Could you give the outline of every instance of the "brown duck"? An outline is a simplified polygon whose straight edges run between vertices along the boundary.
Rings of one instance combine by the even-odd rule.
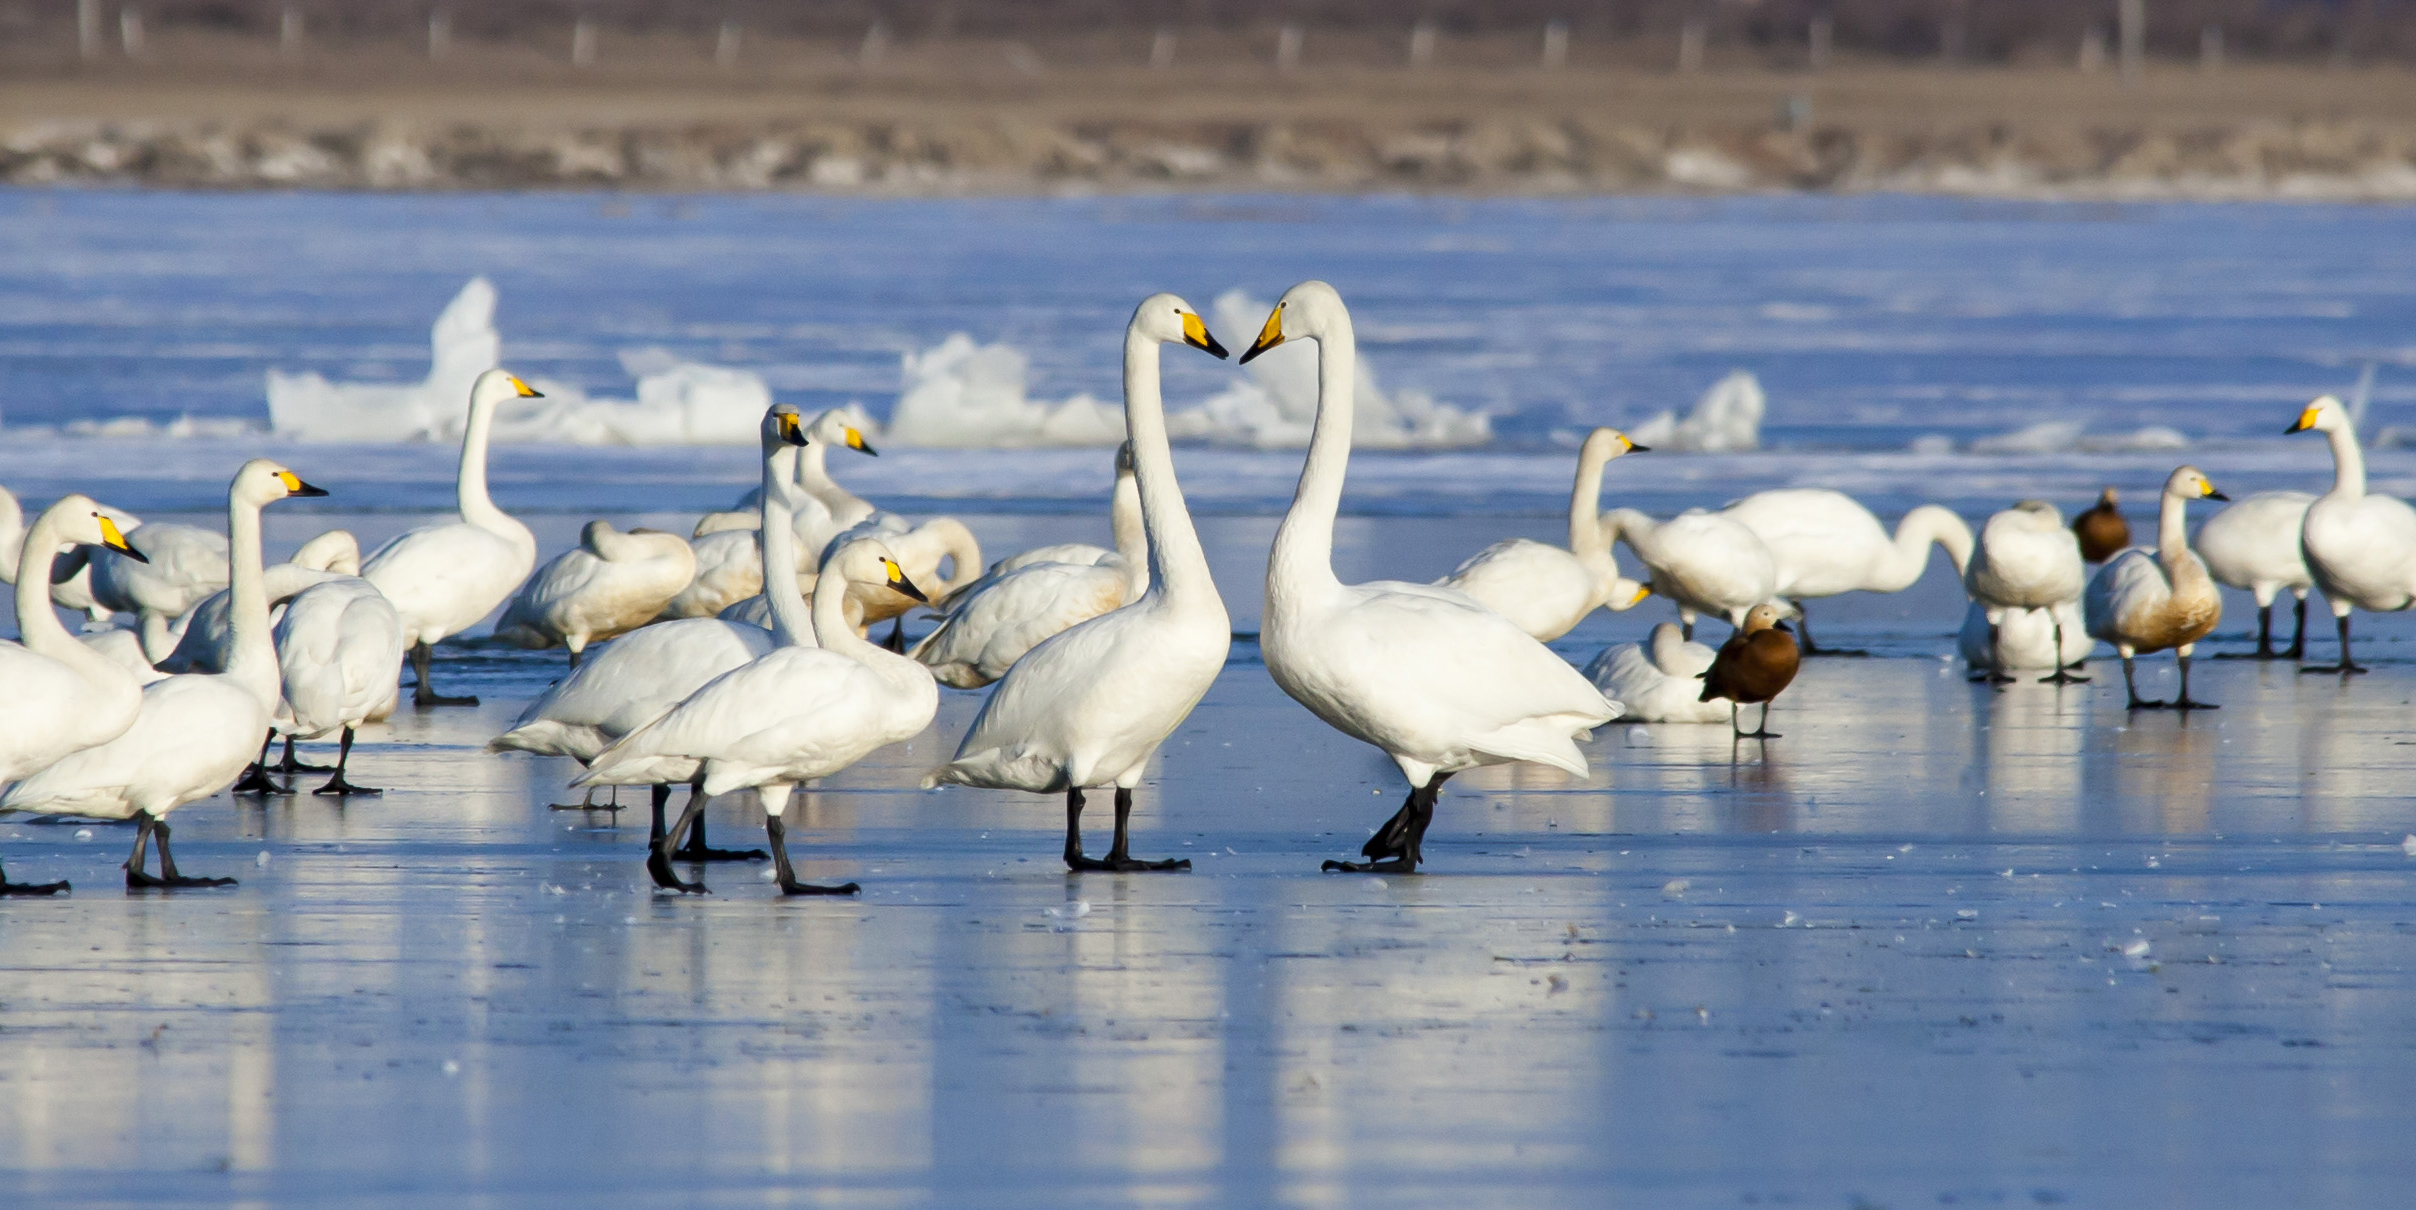
[[[2103,563],[2131,544],[2130,528],[2119,510],[2116,490],[2110,486],[2103,489],[2097,504],[2075,516],[2072,525],[2084,562],[2094,564]]]
[[[1769,703],[1789,685],[1799,666],[1799,650],[1776,605],[1764,603],[1747,612],[1742,627],[1720,647],[1710,668],[1701,675],[1706,684],[1698,700],[1707,702],[1724,697],[1732,702],[1732,729],[1739,738],[1780,738],[1767,730]],[[1738,729],[1742,703],[1762,703],[1761,722],[1756,731],[1748,734]]]

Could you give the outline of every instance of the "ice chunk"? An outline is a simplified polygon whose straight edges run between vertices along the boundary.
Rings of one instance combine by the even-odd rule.
[[[306,441],[385,441],[441,438],[449,426],[458,428],[473,380],[500,361],[500,338],[493,324],[498,292],[484,276],[470,280],[438,316],[431,333],[432,363],[428,376],[418,384],[332,383],[316,372],[289,374],[273,369],[267,375],[267,395],[272,427],[278,435]]]
[[[935,348],[903,356],[904,385],[887,429],[887,437],[898,444],[943,447],[1114,446],[1124,438],[1122,409],[1083,393],[1058,403],[1034,401],[1027,396],[1029,360],[1023,352],[1005,344],[978,345],[968,334],[954,333]]]
[[[1685,418],[1680,419],[1673,411],[1664,411],[1634,427],[1629,434],[1637,444],[1659,450],[1717,453],[1751,451],[1759,448],[1759,427],[1767,411],[1767,398],[1755,374],[1736,369],[1715,383],[1700,398]]]

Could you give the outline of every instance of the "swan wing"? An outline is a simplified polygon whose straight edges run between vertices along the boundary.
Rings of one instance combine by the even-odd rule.
[[[959,688],[978,688],[999,679],[1023,655],[1051,636],[1123,606],[1129,581],[1120,568],[1064,563],[1041,563],[1016,569],[968,592],[943,623],[914,647],[909,655],[931,668],[943,682]]]
[[[681,619],[649,626],[601,648],[522,712],[512,729],[489,743],[490,751],[517,750],[590,759],[610,743],[656,719],[718,677],[772,652],[775,644],[764,628],[716,619]]]
[[[378,587],[397,608],[412,639],[431,642],[467,629],[508,599],[534,567],[533,553],[487,530],[464,522],[410,530],[390,541],[364,561],[362,577]]]
[[[0,810],[124,818],[141,809],[157,814],[214,793],[231,784],[257,752],[269,725],[268,713],[251,693],[222,676],[171,676],[145,689],[142,705],[131,727],[109,742],[74,752],[16,785],[0,801]]]

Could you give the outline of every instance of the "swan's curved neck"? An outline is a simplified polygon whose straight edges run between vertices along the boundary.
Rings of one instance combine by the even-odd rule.
[[[1569,550],[1596,579],[1597,594],[1605,593],[1618,575],[1616,560],[1611,550],[1611,536],[1604,532],[1599,506],[1602,480],[1611,454],[1588,447],[1581,455],[1572,490],[1569,515]]]
[[[798,551],[793,527],[792,488],[784,481],[787,462],[801,460],[801,451],[785,446],[767,456],[763,470],[762,518],[760,541],[763,564],[763,591],[771,611],[775,642],[781,646],[814,646],[816,627],[798,584]]]
[[[66,631],[54,610],[50,593],[51,571],[62,542],[59,522],[45,513],[24,536],[16,567],[15,598],[17,623],[22,644],[34,652],[81,667],[90,667],[90,661],[106,662],[106,658],[87,648]]]
[[[466,424],[457,477],[457,506],[464,519],[482,528],[497,528],[499,523],[508,528],[517,528],[517,523],[495,506],[489,494],[487,471],[492,422],[496,403],[474,396]]]
[[[15,497],[4,489],[0,489],[0,574],[8,577],[13,584],[19,569],[25,535],[21,506]]]
[[[1202,547],[1176,478],[1164,418],[1160,368],[1162,344],[1128,328],[1124,352],[1124,378],[1127,429],[1132,448],[1151,573],[1150,595],[1175,606],[1221,605]]]
[[[1333,533],[1350,454],[1355,403],[1355,336],[1347,315],[1339,315],[1318,338],[1318,409],[1309,448],[1293,502],[1277,533],[1271,553],[1267,593],[1271,605],[1302,590],[1340,585],[1332,569]]]
[[[1888,569],[1871,587],[1873,591],[1888,592],[1901,591],[1917,581],[1928,564],[1928,550],[1933,542],[1944,546],[1959,576],[1964,574],[1974,542],[1968,527],[1942,506],[1922,506],[1907,513],[1901,520],[1893,536]]]
[[[231,492],[229,502],[229,615],[231,646],[225,674],[263,697],[266,707],[273,712],[280,694],[281,676],[270,631],[269,602],[263,563],[261,503]]]
[[[2361,448],[2354,430],[2346,424],[2326,432],[2336,466],[2336,478],[2333,494],[2351,497],[2360,497],[2366,494],[2366,480]]]
[[[2186,532],[2186,498],[2167,490],[2161,497],[2158,527],[2158,555],[2169,567],[2176,564],[2189,553]]]
[[[1604,544],[1622,540],[1626,541],[1639,557],[1650,561],[1652,555],[1646,548],[1653,544],[1659,523],[1646,513],[1636,509],[1623,507],[1606,511],[1598,517]]]
[[[839,528],[853,526],[872,514],[872,506],[837,483],[827,471],[828,443],[817,440],[802,450],[797,463],[796,481],[813,499],[826,508]]]
[[[1142,564],[1147,562],[1148,542],[1137,473],[1122,473],[1117,476],[1111,502],[1111,528],[1115,550],[1129,564]]]
[[[820,646],[881,672],[884,660],[905,660],[862,637],[848,617],[847,601],[851,581],[827,562],[821,569],[811,607],[812,633]]]

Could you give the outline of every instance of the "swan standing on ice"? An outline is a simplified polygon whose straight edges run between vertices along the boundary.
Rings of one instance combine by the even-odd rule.
[[[798,606],[785,616],[775,611],[771,628],[716,618],[687,618],[655,623],[605,647],[525,709],[511,730],[489,742],[488,750],[568,756],[585,766],[614,742],[658,718],[716,678],[772,652],[777,642],[812,643],[812,624],[800,596],[793,598]],[[760,427],[762,516],[776,533],[787,535],[769,543],[772,566],[795,584],[797,544],[788,511],[799,493],[793,485],[793,467],[807,439],[799,410],[785,402],[768,408]],[[676,857],[681,860],[758,859],[769,855],[759,851],[726,852],[708,848],[701,810]],[[650,849],[669,835],[664,816],[671,781],[653,785]],[[593,789],[579,806],[592,806]],[[668,874],[667,859],[657,877]]]
[[[559,644],[568,647],[571,667],[577,668],[586,645],[612,639],[648,624],[695,578],[698,558],[688,542],[674,534],[646,528],[618,531],[607,521],[596,519],[583,528],[580,544],[547,563],[522,586],[494,627],[493,636],[525,649],[545,649]]]
[[[1226,353],[1188,302],[1161,292],[1142,301],[1128,325],[1123,356],[1127,430],[1151,565],[1148,590],[1135,602],[1091,618],[1042,642],[1010,667],[948,763],[925,780],[1067,796],[1067,834],[1063,856],[1070,869],[1128,871],[1190,869],[1189,860],[1144,861],[1128,854],[1133,792],[1153,756],[1203,697],[1223,667],[1231,643],[1230,623],[1177,482],[1165,427],[1161,386],[1161,345],[1179,341],[1223,359]],[[1085,856],[1080,827],[1085,788],[1114,785],[1114,837],[1105,859]]]
[[[1986,607],[1991,628],[1998,626],[2006,609],[2049,609],[2054,650],[2062,651],[2065,643],[2062,616],[2052,611],[2055,606],[2079,599],[2086,577],[2077,542],[2052,504],[2034,500],[2020,502],[1991,516],[1982,529],[1963,578],[1968,595]],[[2042,682],[2060,684],[2088,682],[2060,665]],[[2014,678],[2000,668],[1989,678],[1996,683],[2010,683]]]
[[[2221,615],[2221,596],[2205,565],[2188,545],[2185,524],[2186,501],[2193,499],[2227,500],[2196,467],[2182,466],[2169,477],[2160,499],[2158,545],[2154,552],[2134,547],[2115,556],[2090,581],[2084,601],[2089,633],[2115,646],[2122,660],[2130,709],[2170,707],[2183,710],[2215,707],[2190,699],[2188,689],[2189,663],[2196,641],[2212,631]],[[2134,654],[2169,649],[2177,654],[2181,691],[2171,703],[2141,699],[2136,690],[2133,666]]]
[[[1609,462],[1631,452],[1650,452],[1615,429],[1595,428],[1581,447],[1570,505],[1567,549],[1527,539],[1508,539],[1481,550],[1435,584],[1459,590],[1513,621],[1532,637],[1545,643],[1567,634],[1597,607],[1624,612],[1649,594],[1645,587],[1620,575],[1598,508],[1604,469]]]
[[[2337,469],[2333,489],[2310,503],[2301,533],[2307,567],[2336,618],[2340,652],[2337,665],[2303,667],[2304,672],[2364,673],[2350,658],[2350,613],[2354,607],[2382,613],[2407,609],[2416,604],[2416,511],[2397,498],[2367,494],[2362,451],[2342,403],[2328,394],[2310,403],[2287,432],[2318,431],[2326,434]]]
[[[329,781],[312,792],[320,796],[377,795],[383,791],[350,783],[345,775],[357,728],[392,715],[400,689],[394,671],[405,654],[404,630],[399,612],[371,582],[346,574],[304,589],[289,600],[271,629],[283,686],[284,716],[278,722],[286,737],[289,765],[293,740],[316,738],[340,729],[339,753]]]
[[[1350,453],[1356,358],[1349,312],[1332,286],[1313,280],[1294,286],[1276,305],[1244,361],[1293,338],[1318,342],[1318,407],[1313,433],[1294,501],[1277,532],[1269,562],[1262,647],[1270,674],[1285,692],[1336,729],[1384,750],[1396,763],[1411,786],[1406,804],[1363,845],[1364,863],[1327,862],[1325,869],[1415,873],[1442,784],[1456,772],[1488,764],[1535,760],[1582,778],[1588,767],[1577,742],[1621,711],[1571,666],[1508,620],[1456,590],[1403,582],[1339,583],[1332,566],[1333,530]]]
[[[2258,643],[2255,653],[2226,653],[2213,658],[2300,659],[2304,653],[2308,593],[2314,582],[2306,561],[2301,539],[2307,510],[2316,497],[2296,490],[2255,493],[2221,510],[2201,526],[2193,546],[2215,581],[2252,592],[2258,607]],[[2285,588],[2295,596],[2293,641],[2287,651],[2275,652],[2271,641],[2272,604]]]
[[[493,505],[487,489],[487,456],[495,409],[507,399],[542,397],[534,389],[503,369],[482,372],[472,387],[457,480],[459,522],[412,529],[385,544],[367,559],[362,574],[394,604],[403,621],[417,682],[413,701],[418,706],[477,705],[477,697],[443,697],[433,690],[430,669],[433,645],[474,625],[510,597],[535,567],[536,543],[528,528]]]
[[[1111,519],[1119,549],[1111,552],[1088,544],[1068,543],[1019,553],[994,565],[982,578],[937,603],[947,612],[939,626],[910,649],[908,654],[932,669],[938,682],[960,689],[976,689],[997,681],[1023,655],[1051,636],[1140,599],[1150,586],[1149,549],[1130,441],[1119,447]]]
[[[144,699],[136,679],[115,661],[77,641],[60,623],[49,593],[51,571],[63,543],[95,544],[140,559],[108,516],[88,497],[70,494],[51,504],[21,538],[12,572],[19,642],[0,641],[0,712],[0,788],[39,771],[68,755],[115,739],[134,722]],[[4,866],[0,868],[0,895],[49,895],[69,889],[69,883],[21,884],[7,882]]]
[[[604,749],[574,785],[659,785],[701,777],[699,789],[665,839],[654,844],[648,865],[659,884],[697,892],[705,888],[670,876],[667,850],[700,814],[704,798],[752,786],[761,797],[779,885],[785,894],[854,894],[860,889],[854,882],[832,887],[799,882],[785,845],[784,812],[794,787],[845,769],[880,747],[913,737],[928,727],[937,710],[938,688],[923,665],[863,640],[846,618],[843,592],[820,591],[811,608],[814,646],[785,643],[767,655],[714,679],[661,717]],[[861,539],[844,544],[823,561],[821,586],[872,581],[913,598],[921,595],[880,542]],[[767,588],[779,613],[792,615],[806,608],[792,576],[768,575]],[[767,559],[776,560],[781,528],[766,524]]]
[[[113,740],[66,756],[0,796],[0,812],[26,812],[134,820],[139,827],[126,867],[128,885],[170,887],[231,885],[234,879],[181,876],[171,854],[166,816],[177,807],[214,794],[231,784],[251,760],[275,713],[281,690],[277,658],[271,639],[261,553],[261,509],[268,503],[288,497],[326,496],[275,462],[255,458],[240,469],[229,488],[229,522],[235,650],[225,673],[172,676],[145,688],[135,722]],[[161,873],[156,878],[145,871],[146,849],[156,833]]]
[[[1702,675],[1699,702],[1729,701],[1731,728],[1736,738],[1774,739],[1783,737],[1767,730],[1770,702],[1790,684],[1799,667],[1800,653],[1777,605],[1765,604],[1751,609],[1738,629],[1716,653],[1710,666]],[[1740,727],[1741,704],[1759,703],[1763,706],[1756,732],[1746,733]]]
[[[2016,679],[2012,674],[2023,672],[2047,673],[2083,661],[2094,646],[2078,598],[2049,607],[1993,609],[1977,601],[1970,602],[1958,638],[1958,650],[1976,682],[2001,676],[2005,681]]]
[[[710,618],[762,593],[763,554],[759,536],[766,487],[760,485],[748,493],[733,510],[709,514],[699,522],[692,536],[698,566],[693,582],[670,601],[665,616]],[[798,546],[816,559],[843,526],[826,501],[838,501],[853,523],[874,514],[873,507],[833,481],[825,468],[829,448],[844,446],[873,457],[878,455],[842,409],[829,409],[803,428],[803,454],[796,455],[786,482],[798,488],[786,497]],[[817,565],[800,566],[800,593],[810,593]]]
[[[2131,544],[2131,535],[2128,523],[2119,510],[2119,498],[2115,487],[2109,486],[2102,489],[2098,503],[2074,516],[2071,527],[2084,561],[2091,564],[2103,564]]]
[[[1713,614],[1740,626],[1747,611],[1774,598],[1778,582],[1777,564],[1770,550],[1753,531],[1732,517],[1695,508],[1661,523],[1639,510],[1624,507],[1605,514],[1613,535],[1626,543],[1651,573],[1650,590],[1678,604],[1684,636],[1691,640],[1697,614]]]
[[[1728,506],[1722,513],[1752,530],[1770,552],[1776,566],[1775,596],[1790,603],[1802,619],[1804,600],[1852,592],[1895,593],[1911,587],[1927,569],[1931,543],[1943,547],[1960,578],[1969,562],[1975,540],[1968,525],[1952,511],[1936,504],[1916,507],[1901,518],[1892,537],[1870,511],[1844,493],[1820,489],[1782,489],[1757,493]],[[1861,655],[1865,652],[1818,648],[1805,621],[1801,626],[1801,655]]]
[[[1658,623],[1645,641],[1606,646],[1584,672],[1603,693],[1623,706],[1618,720],[1651,723],[1715,723],[1733,720],[1733,703],[1721,698],[1702,700],[1703,676],[1712,667],[1716,654],[1712,647],[1686,640],[1677,622]]]

